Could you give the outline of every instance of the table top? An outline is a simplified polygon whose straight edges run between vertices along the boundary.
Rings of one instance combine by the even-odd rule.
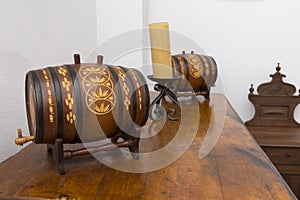
[[[178,121],[163,120],[159,122],[148,121],[146,125],[142,130],[140,145],[141,156],[139,160],[129,159],[127,150],[117,150],[116,156],[108,152],[101,152],[94,155],[75,157],[65,161],[66,175],[58,175],[52,155],[47,152],[46,145],[38,144],[30,144],[15,155],[0,164],[0,198],[15,199],[130,199],[242,199],[296,199],[283,179],[251,135],[223,95],[217,94],[212,94],[210,102],[205,101],[200,97],[195,98],[185,97],[179,99],[182,109],[182,118]],[[78,148],[81,144],[65,145],[66,148]],[[166,107],[169,102],[165,102]]]

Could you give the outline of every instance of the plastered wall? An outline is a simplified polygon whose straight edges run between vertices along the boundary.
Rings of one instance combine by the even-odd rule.
[[[182,47],[182,50],[174,47],[179,41],[173,40],[173,53],[181,53],[181,50],[189,51],[194,50],[198,53],[203,53],[213,56],[217,62],[219,71],[219,77],[215,88],[213,88],[213,92],[223,92],[226,96],[243,121],[249,120],[254,115],[254,108],[247,99],[248,91],[251,83],[256,87],[263,82],[270,81],[269,75],[274,73],[278,62],[281,62],[282,72],[287,75],[285,81],[293,83],[299,90],[300,84],[299,74],[300,70],[299,66],[300,60],[299,54],[300,50],[300,41],[299,37],[300,33],[300,3],[296,0],[289,0],[285,1],[277,0],[211,0],[207,1],[203,0],[152,0],[136,1],[132,0],[127,2],[135,2],[141,9],[135,8],[131,10],[129,5],[126,9],[114,7],[114,11],[123,15],[128,12],[137,19],[141,19],[142,21],[133,21],[118,15],[111,16],[115,26],[129,24],[131,26],[123,26],[122,31],[115,31],[103,29],[99,29],[97,33],[106,35],[109,32],[115,35],[130,31],[134,28],[139,27],[147,27],[148,23],[155,22],[165,21],[169,22],[170,31],[180,34],[194,41],[200,47],[195,49],[190,43],[176,45]],[[143,65],[142,71],[146,74],[151,73],[150,58],[150,50],[144,54]],[[119,60],[129,65],[133,62],[129,55]],[[110,25],[108,21],[103,20],[98,26],[108,27]],[[295,118],[299,121],[300,117],[300,109],[296,108]],[[105,15],[100,12],[97,16],[105,20]],[[106,41],[105,39],[99,39],[99,44]],[[148,40],[147,32],[143,39]],[[100,4],[106,0],[99,0]],[[143,46],[148,45],[147,40]],[[140,6],[137,2],[142,2]]]
[[[26,113],[25,114],[24,80],[26,72],[33,69],[73,62],[73,53],[80,53],[84,56],[88,55],[90,51],[96,47],[97,41],[97,32],[96,1],[66,0],[45,0],[41,1],[37,0],[30,0],[26,1],[14,0],[6,1],[2,0],[0,8],[0,67],[1,71],[0,76],[0,94],[1,92],[0,104],[0,162],[19,151],[21,147],[14,145],[14,139],[17,134],[17,129],[22,128],[24,135],[28,135]]]

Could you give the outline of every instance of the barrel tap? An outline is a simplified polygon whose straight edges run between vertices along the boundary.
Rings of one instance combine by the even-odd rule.
[[[19,129],[17,130],[18,136],[15,140],[16,145],[20,145],[21,146],[26,143],[30,141],[31,141],[35,140],[35,136],[27,136],[23,137],[22,135],[22,131],[23,130]]]

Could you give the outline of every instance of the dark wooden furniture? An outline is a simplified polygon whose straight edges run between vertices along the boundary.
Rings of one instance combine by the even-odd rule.
[[[255,108],[255,116],[251,120],[246,122],[247,127],[253,135],[256,140],[268,156],[298,198],[300,198],[300,124],[295,121],[294,116],[294,109],[300,102],[300,95],[294,95],[296,89],[294,85],[283,82],[282,78],[286,75],[281,74],[279,64],[276,68],[276,73],[270,75],[273,81],[259,85],[257,89],[258,94],[254,94],[254,89],[252,84],[251,86],[249,95],[249,99],[253,104]]]
[[[212,94],[210,103],[197,101],[196,105],[190,103],[190,99],[180,98],[183,117],[188,117],[190,124],[181,124],[184,131],[183,137],[193,139],[191,144],[181,157],[171,164],[156,171],[145,173],[128,173],[109,168],[91,156],[76,157],[72,159],[66,160],[66,175],[60,175],[56,171],[54,162],[51,156],[47,153],[44,145],[31,144],[15,155],[0,164],[0,198],[15,199],[116,199],[128,200],[143,199],[231,199],[259,199],[268,200],[272,199],[283,200],[296,198],[278,172],[248,131],[242,122],[223,95]],[[159,134],[142,138],[140,142],[140,152],[151,152],[165,146],[175,137],[182,120],[174,121],[167,120]],[[185,145],[182,140],[171,148],[170,155],[182,150]],[[167,155],[157,155],[156,161],[165,159]],[[148,167],[152,160],[148,160],[144,167]],[[197,116],[201,112],[200,124]],[[114,160],[119,158],[110,157],[106,159]],[[141,131],[142,137],[145,132]]]

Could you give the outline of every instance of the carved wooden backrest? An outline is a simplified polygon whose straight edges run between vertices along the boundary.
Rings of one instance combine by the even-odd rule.
[[[253,104],[255,108],[255,113],[254,117],[250,120],[246,122],[246,126],[268,126],[291,127],[300,127],[300,124],[295,121],[294,116],[294,110],[296,106],[300,103],[300,95],[294,95],[296,91],[296,87],[292,84],[286,83],[283,80],[286,76],[280,73],[281,67],[280,69],[279,62],[275,73],[269,76],[273,79],[269,82],[263,83],[258,86],[257,90],[258,94],[254,94],[254,89],[252,83],[249,92],[248,98]]]

